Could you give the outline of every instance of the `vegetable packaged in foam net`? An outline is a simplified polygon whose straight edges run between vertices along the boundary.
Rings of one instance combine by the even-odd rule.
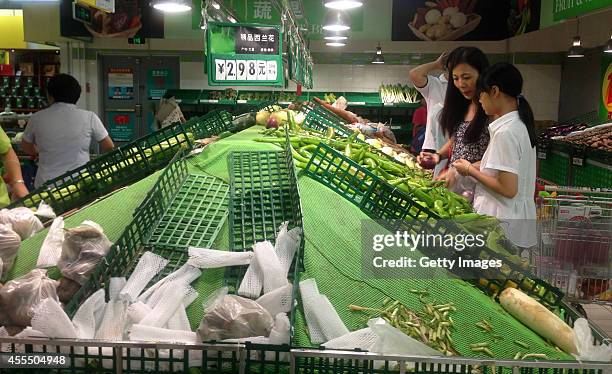
[[[47,270],[39,269],[34,269],[26,275],[8,282],[0,289],[0,304],[5,312],[15,325],[24,327],[30,325],[33,314],[36,307],[40,301],[46,298],[51,298],[58,300],[56,289],[58,282],[47,277]]]
[[[15,258],[20,246],[21,240],[19,235],[12,229],[10,225],[0,224],[0,258],[2,261],[2,265],[0,268],[0,275],[4,274],[10,270],[13,264]]]
[[[221,299],[204,315],[203,319],[198,329],[198,333],[203,341],[219,340],[260,336],[269,336],[271,330],[274,324],[274,319],[269,313],[255,301],[234,295],[226,295]]]
[[[35,234],[37,232],[43,229],[43,225],[39,219],[29,208],[23,207],[8,209],[2,209],[0,212],[0,224],[9,224],[15,232],[24,240]]]
[[[76,282],[83,285],[100,261],[108,252],[112,244],[98,226],[92,223],[85,223],[80,226],[66,231],[62,249],[62,253],[59,261],[58,266],[63,276]]]

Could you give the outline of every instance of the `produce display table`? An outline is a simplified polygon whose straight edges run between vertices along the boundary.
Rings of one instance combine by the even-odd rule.
[[[489,338],[476,325],[483,320],[489,321],[499,338],[490,344],[495,360],[513,359],[518,352],[544,354],[550,360],[574,360],[571,356],[557,350],[535,333],[508,314],[499,304],[472,285],[457,279],[428,279],[424,277],[412,279],[364,279],[362,272],[362,221],[370,219],[359,208],[330,189],[301,172],[298,179],[305,237],[303,261],[304,269],[299,280],[315,278],[321,293],[327,296],[350,332],[365,327],[366,314],[349,310],[349,304],[380,309],[385,298],[393,298],[416,312],[423,307],[416,291],[428,291],[427,302],[438,304],[454,303],[457,309],[452,315],[454,321],[453,337],[455,348],[462,356],[492,359],[483,352],[474,352],[469,345],[485,341]],[[83,209],[66,219],[66,228],[77,226],[84,220],[92,220],[102,226],[111,242],[116,240],[131,220],[134,210],[141,204],[159,176],[158,172]],[[275,145],[252,141],[260,136],[262,127],[256,126],[208,145],[201,153],[188,159],[189,171],[193,174],[209,174],[229,183],[228,156],[231,151],[268,151],[281,149]],[[192,285],[200,294],[186,311],[194,332],[203,317],[202,302],[215,290],[223,285],[223,269],[205,269],[202,276]],[[46,229],[23,242],[13,269],[6,277],[12,279],[22,275],[34,268],[40,247],[47,233]],[[293,347],[314,347],[310,342],[301,304],[298,299],[292,342]],[[213,245],[214,249],[229,250],[229,224],[226,220]],[[417,251],[404,254],[414,258],[422,257]],[[530,349],[518,346],[515,341],[526,343]],[[59,277],[56,269],[50,272],[50,276]],[[377,233],[388,231],[378,226]]]

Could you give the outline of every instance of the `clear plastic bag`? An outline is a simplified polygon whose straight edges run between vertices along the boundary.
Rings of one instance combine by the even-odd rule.
[[[587,320],[583,318],[579,318],[574,323],[574,328],[573,326],[575,343],[579,355],[575,355],[578,360],[585,361],[591,361],[612,362],[612,344],[607,344],[593,345],[593,339],[592,332]]]
[[[12,267],[13,263],[18,251],[20,246],[21,240],[20,236],[12,229],[10,225],[4,224],[0,224],[0,257],[1,263],[0,272],[0,276],[5,273],[9,271]]]
[[[40,301],[46,298],[51,298],[59,302],[56,290],[58,282],[47,277],[47,270],[39,269],[35,269],[23,276],[8,282],[0,289],[0,304],[14,325],[24,327],[29,326],[36,307]]]
[[[62,216],[54,219],[40,250],[37,262],[37,268],[46,268],[56,266],[61,255],[64,238],[64,221]]]
[[[218,340],[259,336],[269,336],[274,323],[273,317],[262,307],[254,301],[249,299],[234,295],[226,295],[213,309],[206,313],[198,329],[198,333],[203,341]]]
[[[447,173],[453,173],[452,179],[454,182],[448,186],[451,191],[464,196],[471,202],[473,201],[473,197],[476,186],[477,181],[473,177],[469,176],[464,176],[458,173],[455,167],[450,167]]]
[[[54,219],[57,217],[51,206],[47,205],[44,201],[41,201],[35,213],[34,214],[39,217],[50,219]]]
[[[25,240],[44,228],[44,227],[40,220],[36,216],[33,211],[25,207],[18,207],[20,208],[8,209],[4,209],[0,211],[0,224],[9,224],[16,233],[20,236],[22,240]]]
[[[63,276],[83,285],[100,261],[108,252],[112,244],[100,229],[88,224],[83,224],[80,226],[66,231],[62,249],[62,253],[59,261],[58,266]]]

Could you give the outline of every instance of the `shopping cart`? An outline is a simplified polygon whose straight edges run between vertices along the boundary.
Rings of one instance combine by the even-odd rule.
[[[538,231],[540,239],[539,245],[532,258],[533,270],[539,277],[558,287],[565,293],[567,300],[582,303],[603,303],[612,306],[612,190],[576,187],[565,187],[546,185],[545,192],[537,198]]]

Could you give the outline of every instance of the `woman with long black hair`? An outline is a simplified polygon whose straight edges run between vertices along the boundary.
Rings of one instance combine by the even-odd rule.
[[[496,217],[502,222],[508,238],[518,247],[529,248],[538,243],[535,229],[536,209],[534,200],[536,173],[536,137],[533,112],[529,104],[522,94],[523,79],[519,71],[514,65],[507,63],[498,63],[489,68],[479,79],[478,84],[479,100],[485,113],[496,118],[488,127],[491,135],[491,140],[483,156],[479,167],[474,167],[470,160],[460,159],[451,164],[461,175],[474,177],[477,182],[474,200],[474,208],[479,213]]]
[[[445,134],[450,140],[434,154],[429,155],[437,165],[441,160],[449,158],[451,163],[460,159],[465,159],[473,163],[480,161],[489,143],[489,133],[486,127],[489,118],[478,103],[476,95],[477,89],[476,84],[479,77],[489,66],[488,58],[481,50],[475,47],[458,47],[449,54],[447,64],[452,84],[448,84],[444,105],[440,115],[440,125]],[[451,169],[437,178],[446,180],[449,187],[454,188],[457,174]]]

